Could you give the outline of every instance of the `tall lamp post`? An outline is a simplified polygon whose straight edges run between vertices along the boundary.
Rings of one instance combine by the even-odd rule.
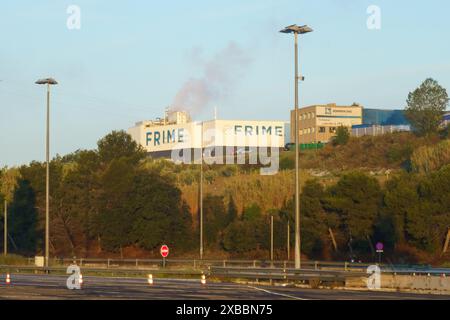
[[[299,193],[299,137],[298,114],[298,81],[304,78],[299,76],[298,71],[298,34],[305,34],[313,31],[311,28],[305,25],[304,26],[290,25],[279,32],[284,33],[293,33],[295,41],[295,74],[294,78],[295,86],[295,119],[294,123],[295,141],[295,269],[301,269],[300,244],[300,216]]]
[[[50,138],[50,94],[50,85],[58,85],[58,82],[52,78],[45,78],[47,79],[42,79],[35,82],[36,84],[41,85],[47,85],[47,106],[46,129],[46,213],[45,234],[45,267],[49,267],[49,170]]]
[[[200,223],[200,252],[199,252],[201,261],[203,258],[203,159],[204,155],[203,146],[203,123],[202,121],[201,130],[201,145],[200,147],[201,151],[201,155],[200,159],[201,163],[200,164],[200,197],[199,197],[200,220],[199,225]]]

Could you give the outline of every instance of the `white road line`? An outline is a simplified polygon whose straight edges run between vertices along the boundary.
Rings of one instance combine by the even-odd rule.
[[[274,292],[264,289],[256,287],[251,286],[247,286],[250,288],[261,291],[271,294],[275,295],[282,296],[293,299],[298,300],[308,300],[310,299],[301,298],[285,294],[281,294],[281,293]]]

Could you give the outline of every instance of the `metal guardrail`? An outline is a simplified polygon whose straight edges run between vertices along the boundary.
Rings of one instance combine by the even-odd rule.
[[[112,259],[90,258],[60,258],[62,259],[53,258],[50,262],[50,266],[67,266],[71,264],[75,261],[80,267],[87,268],[95,268],[118,269],[140,270],[161,268],[170,269],[178,269],[182,268],[187,269],[200,270],[204,271],[211,267],[217,267],[230,268],[234,267],[241,268],[278,268],[287,269],[294,268],[294,262],[285,260],[269,261],[271,260],[247,260],[189,259],[166,259],[164,264],[162,258],[158,259]],[[363,263],[315,261],[302,261],[302,270],[344,271],[347,272],[365,272],[369,266],[375,264]],[[381,273],[431,275],[443,275],[450,276],[450,269],[442,268],[432,268],[428,265],[424,266],[410,265],[394,265],[380,264]],[[34,258],[28,258],[28,265],[34,265]]]
[[[215,266],[230,267],[234,266],[247,267],[270,267],[289,268],[294,267],[294,262],[285,260],[269,261],[271,260],[242,260],[196,259],[166,259],[164,263],[168,266],[189,266],[195,269],[200,268],[207,268],[210,266]],[[50,260],[52,265],[68,265],[74,262],[81,266],[104,266],[109,268],[120,267],[153,267],[162,266],[164,259],[116,259],[86,258],[54,258]],[[370,264],[342,262],[303,261],[301,267],[308,269],[337,269],[341,270],[366,269]],[[34,258],[28,258],[28,265],[34,265]]]
[[[117,274],[140,274],[144,275],[151,274],[160,274],[192,276],[199,276],[205,273],[200,270],[188,270],[166,269],[157,268],[155,269],[134,269],[120,268],[116,269],[102,268],[95,268],[86,267],[81,268],[82,274],[110,274],[108,273]],[[60,267],[51,267],[21,266],[0,265],[0,271],[6,272],[19,273],[24,272],[47,273],[57,273],[66,274],[67,268],[62,266]]]
[[[215,267],[209,267],[209,274],[213,276],[220,277],[255,279],[271,279],[300,280],[317,279],[321,281],[344,281],[351,278],[368,278],[371,274],[366,271],[354,271],[324,270],[304,269],[282,268],[259,268]],[[384,274],[413,276],[446,277],[450,275],[450,270],[446,269],[437,269],[433,271],[429,270],[422,271],[407,269],[395,269],[385,268],[380,270]]]
[[[218,278],[226,278],[249,279],[258,281],[263,280],[306,281],[317,285],[321,283],[341,283],[350,278],[357,278],[366,277],[369,275],[364,272],[340,271],[330,271],[306,269],[278,268],[243,268],[231,267],[227,268],[221,267],[213,267],[215,266],[209,268],[209,275]]]
[[[206,270],[188,270],[161,268],[144,269],[128,268],[102,268],[82,267],[81,272],[85,275],[102,275],[106,274],[117,275],[140,275],[144,277],[149,274],[158,275],[167,275],[189,277],[205,275],[210,277],[223,278],[265,280],[278,280],[307,281],[310,283],[332,283],[345,282],[346,279],[353,277],[364,277],[368,275],[362,272],[342,271],[331,271],[307,269],[277,268],[266,268],[262,267],[258,268],[248,267],[221,267],[211,266]],[[66,274],[67,269],[65,266],[51,267],[21,266],[0,265],[0,273],[19,273],[62,274]]]

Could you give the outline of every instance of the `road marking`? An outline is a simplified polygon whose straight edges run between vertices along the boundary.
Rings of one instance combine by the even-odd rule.
[[[247,286],[250,288],[261,291],[271,294],[276,295],[282,296],[293,299],[298,300],[309,300],[309,299],[297,297],[285,294],[281,294],[281,293],[274,292],[264,289],[256,287],[251,286]]]

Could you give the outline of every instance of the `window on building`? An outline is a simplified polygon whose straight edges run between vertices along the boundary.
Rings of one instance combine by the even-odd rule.
[[[329,129],[330,133],[336,133],[336,127],[330,127]]]
[[[325,133],[326,132],[326,128],[324,127],[319,127],[319,133]]]

